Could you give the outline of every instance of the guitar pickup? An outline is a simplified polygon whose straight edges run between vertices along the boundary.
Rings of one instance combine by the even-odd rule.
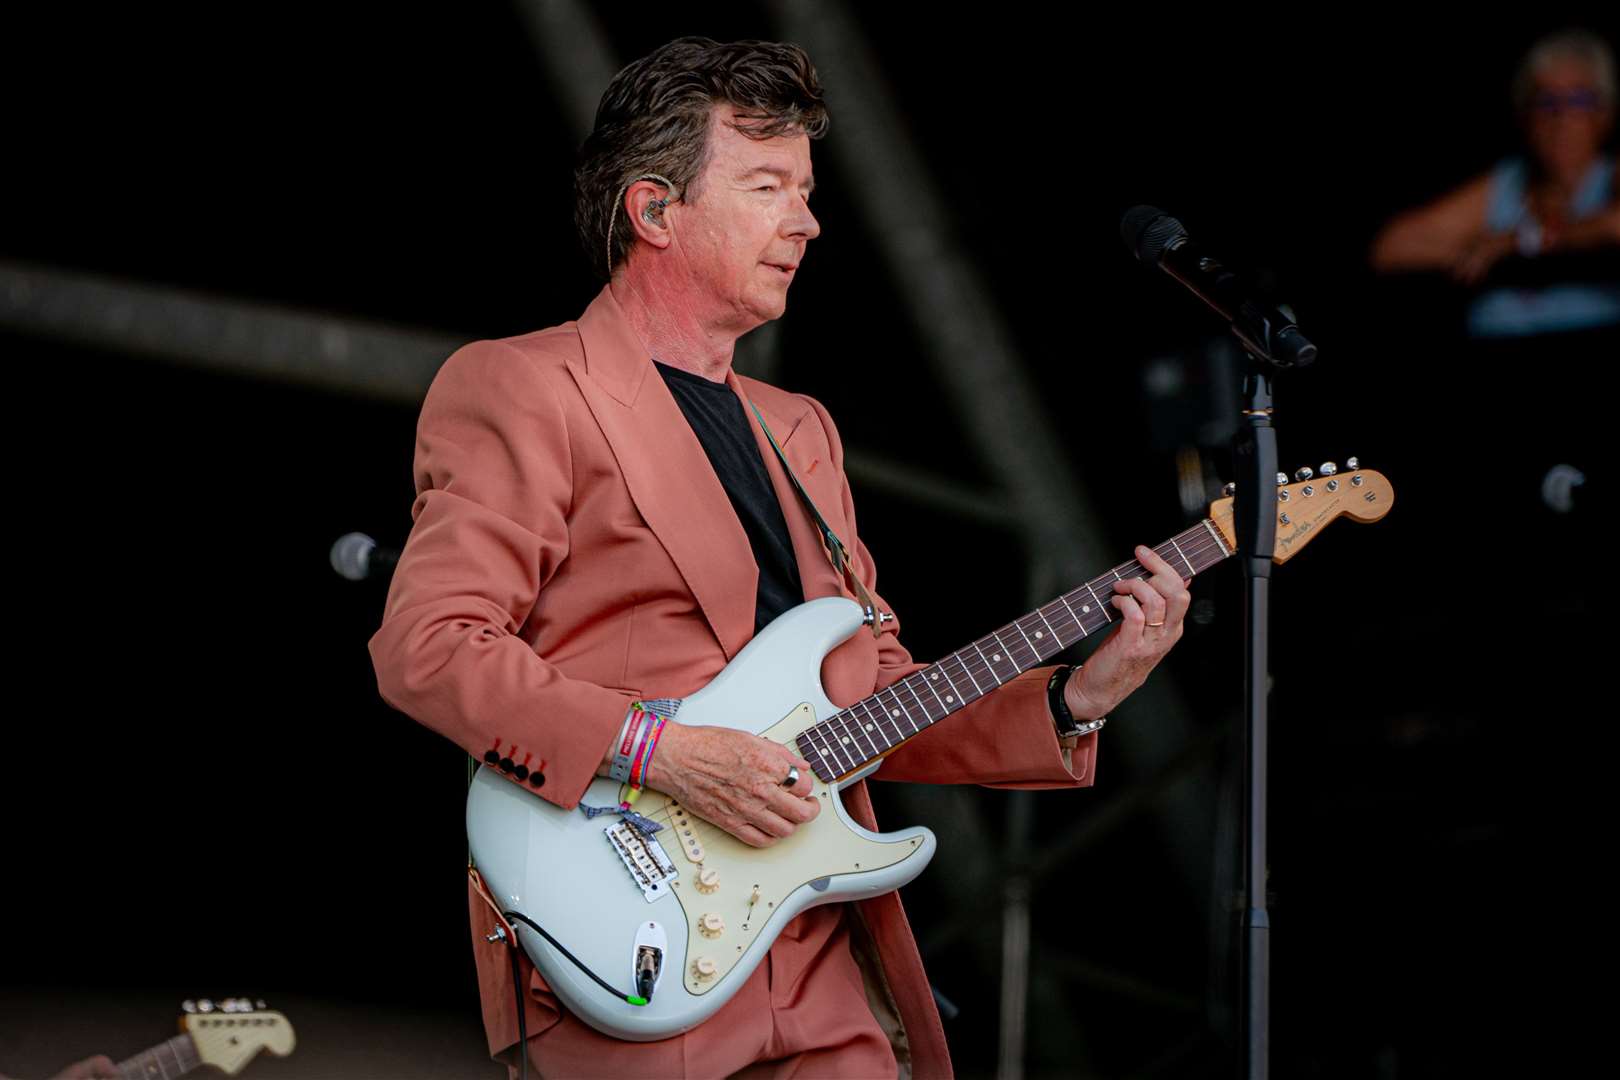
[[[706,854],[693,819],[687,813],[684,807],[674,802],[670,802],[671,826],[683,853],[690,863],[699,864],[703,863]]]

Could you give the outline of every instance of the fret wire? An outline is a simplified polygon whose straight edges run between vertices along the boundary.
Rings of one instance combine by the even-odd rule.
[[[898,681],[900,681],[906,688],[923,712],[926,722],[925,726],[930,726],[935,722],[924,703],[911,684],[912,675]]]
[[[851,749],[854,745],[852,737],[848,730],[847,725],[841,724],[836,724],[842,713],[830,717],[827,723],[839,750],[851,764],[852,769],[859,768],[861,763],[857,760]]]
[[[992,678],[994,678],[998,687],[1002,685],[1002,681],[987,658],[984,655],[982,648],[975,642],[973,647],[980,657]]]
[[[817,748],[823,762],[829,766],[829,770],[835,777],[845,771],[833,750],[830,744],[825,724],[821,722],[809,730],[813,740],[819,739],[820,744]]]
[[[1009,661],[1015,669],[1017,665],[1011,661],[1011,650],[1009,650],[1001,637],[1000,631],[998,630],[991,635],[996,641],[999,647],[999,653],[992,655],[1001,655],[1007,657]],[[997,673],[999,680],[999,673]]]
[[[1089,636],[1089,632],[1084,624],[1076,614],[1064,595],[1060,595],[1059,599],[1064,605],[1080,630],[1082,637]]]
[[[903,741],[906,737],[898,724],[894,723],[874,695],[864,700],[863,705],[866,710],[869,722],[873,723],[877,730],[884,732],[884,737],[891,747]]]
[[[836,714],[845,731],[853,731],[854,741],[852,745],[859,749],[859,741],[864,736],[868,744],[868,753],[865,760],[869,761],[879,755],[875,743],[870,734],[866,732],[864,726],[857,721],[853,721],[853,730],[851,726],[853,719],[847,710]]]
[[[824,747],[817,744],[817,736],[820,725],[818,723],[807,728],[801,733],[799,738],[807,742],[810,753],[804,754],[808,758],[812,752],[818,761],[827,766]],[[830,764],[827,771],[832,771]],[[801,744],[801,750],[806,748]]]
[[[182,1073],[202,1066],[202,1062],[193,1040],[189,1034],[182,1033],[171,1040],[177,1059],[182,1063]]]
[[[940,719],[954,711],[946,707],[945,703],[939,696],[932,684],[939,677],[936,673],[931,680],[928,676],[928,672],[940,666],[937,664],[918,673],[923,676],[923,685],[929,689],[936,702],[942,710]]]
[[[1035,647],[1033,641],[1029,636],[1027,632],[1022,626],[1020,620],[1015,620],[1012,625],[1017,629],[1032,652],[1039,660],[1039,652]],[[1018,666],[1016,662],[1014,666]]]
[[[821,748],[824,760],[829,759],[833,767],[832,771],[838,775],[851,770],[845,767],[845,763],[838,760],[837,749],[831,743],[828,737],[829,734],[825,722],[814,726],[813,730],[819,734],[822,742]]]
[[[892,722],[888,714],[889,710],[881,703],[880,696],[883,691],[879,690],[857,704],[864,713],[865,722],[871,724],[876,731],[882,734],[886,749],[902,743],[907,736],[898,724]]]
[[[941,672],[950,686],[957,701],[959,707],[966,704],[966,700],[950,675],[944,661],[940,661],[938,665]]]
[[[835,748],[841,753],[849,764],[851,770],[858,769],[864,762],[857,757],[864,758],[864,753],[860,753],[856,745],[846,723],[841,723],[836,726],[830,728],[833,734]],[[840,713],[833,716],[829,721],[838,721],[844,714]]]
[[[1020,659],[1016,648],[1018,641],[1014,640],[1014,649],[1009,651],[1009,659],[1013,662],[1015,669],[1021,672],[1038,663],[1041,658],[1041,654],[1029,632],[1022,624],[1028,617],[1027,613],[1012,624],[1019,632],[1032,657],[1030,662],[1026,663]]]
[[[905,740],[905,734],[889,716],[888,711],[882,704],[878,696],[880,691],[863,701],[863,706],[866,710],[868,718],[878,729],[885,731],[885,738],[890,740],[892,745]],[[892,740],[890,733],[892,728]]]
[[[864,713],[863,728],[873,731],[882,736],[885,742],[885,750],[890,749],[900,741],[893,738],[885,731],[881,721],[873,718],[871,709],[870,698],[857,703],[857,707],[861,708]]]
[[[1036,607],[1035,613],[1042,621],[1045,625],[1048,633],[1051,634],[1052,638],[1059,642],[1059,647],[1062,647],[1061,639],[1057,632],[1052,626],[1051,622],[1046,617],[1040,607]]]
[[[913,727],[913,734],[920,733],[921,728],[916,723],[914,719],[905,708],[898,695],[894,690],[892,684],[886,688],[894,702],[895,707]]]
[[[839,720],[842,729],[851,735],[851,746],[857,751],[863,754],[865,761],[869,761],[877,755],[875,744],[868,735],[867,740],[870,753],[861,750],[859,744],[860,738],[865,732],[860,724],[855,723],[847,711],[840,711],[836,716]]]
[[[863,719],[855,714],[852,707],[849,712],[857,727],[865,736],[869,745],[872,749],[873,759],[880,756],[894,745],[883,733],[881,729],[871,722],[870,718]],[[882,736],[886,745],[880,751],[876,745],[876,736]]]
[[[1193,566],[1191,562],[1182,551],[1180,547],[1173,538],[1169,542],[1194,576],[1196,576],[1197,571]]]
[[[978,683],[966,661],[962,656],[962,651],[960,650],[953,654],[958,660],[959,665],[972,683],[979,697],[983,697],[985,693],[983,689]]]

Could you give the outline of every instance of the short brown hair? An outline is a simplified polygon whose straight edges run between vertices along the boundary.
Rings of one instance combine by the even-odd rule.
[[[659,173],[676,185],[676,195],[690,202],[697,195],[692,186],[706,162],[711,110],[718,104],[731,104],[738,112],[737,131],[755,140],[801,132],[814,140],[824,136],[829,120],[817,74],[806,52],[797,45],[756,41],[721,43],[703,37],[682,37],[629,64],[612,79],[599,104],[594,127],[581,149],[575,171],[575,222],[589,264],[608,276],[624,261],[634,239],[633,225],[615,207],[625,188],[645,173]]]

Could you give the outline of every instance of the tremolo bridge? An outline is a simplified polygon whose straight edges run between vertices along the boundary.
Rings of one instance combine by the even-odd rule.
[[[632,878],[641,889],[648,902],[653,902],[671,891],[671,883],[678,877],[676,867],[659,842],[623,820],[608,825],[604,830],[604,836],[619,856]]]

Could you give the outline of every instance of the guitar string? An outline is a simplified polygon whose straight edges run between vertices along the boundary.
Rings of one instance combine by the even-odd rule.
[[[1093,586],[1104,583],[1109,575],[1113,575],[1116,581],[1127,578],[1139,578],[1151,576],[1151,572],[1137,560],[1133,559],[1116,567],[1076,588],[1068,591],[999,628],[950,654],[903,677],[822,721],[805,729],[806,732],[813,728],[825,726],[830,730],[832,724],[841,717],[847,717],[858,706],[873,702],[882,710],[881,715],[884,720],[893,721],[890,725],[902,737],[900,741],[904,742],[907,737],[886,707],[875,701],[882,693],[889,692],[900,702],[898,694],[893,692],[895,686],[905,684],[905,689],[918,699],[919,707],[930,726],[970,703],[961,702],[936,718],[931,715],[912,685],[911,681],[932,667],[938,667],[953,659],[966,671],[971,671],[970,665],[971,659],[961,655],[964,651],[990,639],[1000,641],[1003,633],[1017,629],[1026,640],[1022,643],[1022,649],[1032,653],[1037,664],[1043,658],[1022,632],[1021,623],[1032,615],[1040,618],[1057,633],[1057,626],[1052,624],[1044,610],[1058,604],[1051,617],[1083,630],[1082,637],[1088,636],[1101,626],[1091,630],[1086,630],[1083,624],[1065,610],[1068,606],[1064,598],[1084,590],[1094,591]],[[1202,523],[1189,528],[1176,537],[1164,542],[1152,549],[1175,569],[1172,557],[1179,558],[1186,557],[1195,574],[1212,567],[1228,556],[1228,549],[1222,544],[1218,543]],[[673,799],[667,801],[662,809],[651,814],[644,815],[647,819],[671,828],[675,828],[674,820],[675,812],[672,808],[676,805]],[[853,745],[862,755],[862,760],[856,763],[856,768],[862,767],[875,758],[865,756],[865,751],[859,751],[859,741],[835,743],[823,736],[823,741],[827,743],[829,750],[836,750],[840,745]],[[704,830],[694,827],[694,835],[710,830],[730,835],[718,826],[693,813],[689,816],[708,826],[708,830]],[[1016,668],[1020,663],[1016,658],[1020,643],[1015,637],[1013,646],[1003,644],[1002,647]],[[855,730],[848,727],[848,719],[843,722],[847,734],[853,736],[872,729],[870,724],[864,725],[857,720]],[[1222,555],[1207,566],[1200,567],[1196,564],[1206,555],[1218,549]],[[1098,611],[1107,619],[1104,625],[1117,622],[1121,619],[1118,614],[1110,615],[1106,612]],[[994,675],[994,668],[987,660],[981,667]],[[1060,641],[1058,649],[1054,650],[1054,655],[1076,642],[1064,644]],[[887,743],[889,734],[878,729]],[[899,744],[892,742],[885,747],[885,751]],[[872,742],[871,735],[864,735],[868,742]],[[904,711],[904,715],[910,718],[910,711]],[[846,751],[843,756],[848,757],[853,756]],[[1177,543],[1178,539],[1182,541],[1178,550]],[[986,696],[990,691],[985,691],[980,696]],[[832,765],[838,764],[835,758]],[[698,835],[700,841],[705,837]],[[1036,666],[1033,662],[1030,667]]]
[[[983,642],[987,648],[1000,641],[1004,632],[1015,644],[1001,646],[1017,668],[1021,662],[1016,658],[1021,646],[1016,637],[1011,636],[1015,630],[1026,639],[1021,648],[1033,651],[1034,659],[1024,670],[1044,659],[1028,640],[1026,631],[1022,624],[1032,616],[1038,617],[1057,634],[1059,624],[1080,629],[1084,638],[1103,626],[1120,620],[1120,615],[1100,611],[1106,622],[1088,630],[1070,611],[1067,596],[1086,590],[1095,594],[1094,586],[1106,583],[1111,589],[1113,583],[1106,580],[1110,574],[1117,580],[1148,577],[1152,574],[1137,560],[1131,560],[1033,610],[949,655],[897,680],[881,690],[805,730],[821,729],[821,738],[831,752],[831,765],[841,768],[839,747],[852,744],[858,751],[860,738],[872,743],[871,725],[856,719],[852,729],[848,718],[858,706],[865,706],[869,713],[875,705],[881,712],[882,722],[904,741],[908,737],[889,708],[876,700],[883,692],[890,692],[901,705],[901,712],[915,728],[916,723],[894,688],[900,686],[917,699],[919,707],[930,725],[970,703],[965,701],[935,718],[923,703],[913,682],[923,672],[953,660],[972,678],[979,674],[989,674],[999,684],[1004,681],[991,663],[986,660],[975,668],[973,657],[961,655],[969,648],[976,649]],[[1184,559],[1195,575],[1216,565],[1230,555],[1229,549],[1215,538],[1201,522],[1153,549],[1175,569],[1174,559]],[[827,733],[836,731],[839,726],[843,728],[843,735],[854,736],[851,740],[829,738]],[[890,739],[887,729],[879,729],[886,743],[885,751],[898,743]],[[875,758],[862,752],[862,759],[856,769]],[[1218,552],[1218,557],[1199,567],[1205,556]],[[1059,648],[1052,651],[1054,655],[1075,642],[1063,644],[1060,638]],[[841,757],[853,757],[849,752],[843,751]],[[923,688],[928,689],[927,681],[922,681]]]

